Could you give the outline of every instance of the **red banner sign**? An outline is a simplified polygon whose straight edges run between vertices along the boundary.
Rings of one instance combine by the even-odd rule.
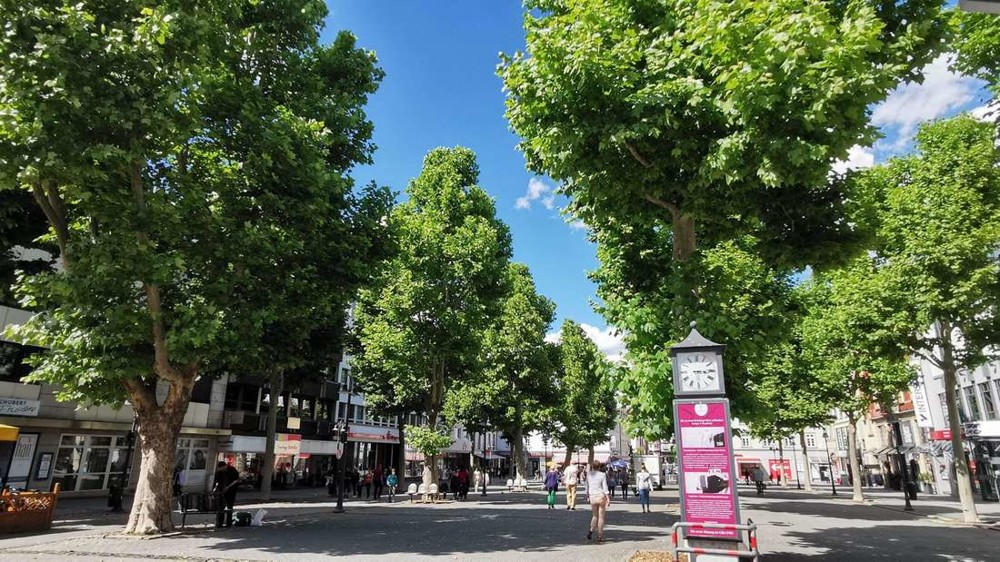
[[[724,399],[704,399],[706,400],[675,401],[675,409],[679,448],[680,490],[684,521],[690,523],[739,524],[738,501],[734,480],[730,422],[728,414],[728,401]],[[691,536],[736,540],[740,537],[736,530],[692,527],[687,534]]]

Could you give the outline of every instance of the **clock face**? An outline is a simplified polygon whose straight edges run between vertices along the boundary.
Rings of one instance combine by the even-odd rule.
[[[722,391],[718,365],[715,356],[701,353],[696,353],[679,356],[680,389],[685,392],[695,392]]]

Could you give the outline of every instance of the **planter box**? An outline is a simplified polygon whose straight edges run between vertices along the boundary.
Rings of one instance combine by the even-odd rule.
[[[59,490],[59,484],[56,485],[52,493],[25,492],[21,493],[7,494],[0,496],[0,533],[17,533],[49,530],[51,526]]]

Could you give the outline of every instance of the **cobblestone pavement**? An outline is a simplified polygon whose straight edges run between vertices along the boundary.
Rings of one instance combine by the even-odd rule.
[[[570,558],[575,561],[625,560],[637,550],[668,550],[670,525],[676,521],[676,491],[654,492],[654,513],[642,514],[635,499],[615,502],[610,509],[606,545],[597,545],[585,539],[589,518],[585,505],[575,511],[545,509],[543,493],[470,495],[469,501],[429,505],[373,503],[351,500],[345,514],[332,514],[333,502],[318,490],[277,494],[278,501],[262,504],[269,511],[264,528],[213,529],[210,516],[193,516],[186,531],[154,539],[125,538],[117,535],[125,515],[87,511],[87,500],[65,501],[51,533],[0,538],[0,560],[55,560],[73,562],[91,560],[292,560],[299,562],[340,555],[355,560],[416,560],[430,558],[460,560],[546,560]],[[846,561],[851,560],[1000,560],[1000,532],[961,525],[948,520],[949,501],[931,500],[917,506],[922,512],[907,513],[898,508],[890,495],[871,494],[875,500],[861,505],[823,493],[771,489],[762,497],[742,495],[743,516],[760,524],[759,541],[766,560]],[[248,498],[242,509],[253,510],[260,506]]]

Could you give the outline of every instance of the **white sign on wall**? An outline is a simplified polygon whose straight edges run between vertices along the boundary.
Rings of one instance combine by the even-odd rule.
[[[933,429],[933,422],[924,387],[920,385],[913,388],[913,397],[915,414],[919,427]]]
[[[40,434],[34,433],[19,435],[9,467],[9,479],[13,481],[26,480],[29,476],[35,451]]]
[[[0,415],[15,416],[24,416],[37,417],[40,409],[40,401],[36,400],[23,399],[19,398],[0,398]]]

